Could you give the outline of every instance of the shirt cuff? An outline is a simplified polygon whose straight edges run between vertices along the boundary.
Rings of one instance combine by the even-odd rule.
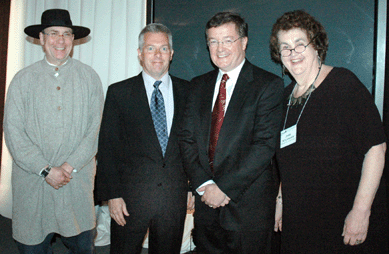
[[[209,180],[205,182],[196,189],[196,191],[201,197],[204,193],[204,191],[198,191],[198,189],[206,185],[210,184],[214,184],[216,183],[212,180]]]

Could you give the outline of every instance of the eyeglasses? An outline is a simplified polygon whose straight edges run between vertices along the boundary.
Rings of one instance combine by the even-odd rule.
[[[240,37],[234,40],[232,39],[225,39],[221,41],[218,41],[213,39],[208,41],[208,46],[211,48],[215,48],[220,44],[221,44],[226,47],[231,47],[233,43],[242,38],[243,37]]]
[[[148,53],[155,53],[157,50],[157,48],[153,46],[145,46],[144,49],[145,52]],[[170,48],[167,46],[163,46],[159,48],[159,52],[163,54],[169,53],[170,52]]]
[[[64,32],[62,35],[57,31],[51,31],[47,33],[43,32],[44,34],[49,36],[49,37],[53,39],[57,39],[61,37],[62,36],[65,39],[71,39],[73,35],[73,33],[71,32]]]
[[[317,36],[317,35],[313,37],[307,45],[299,45],[292,49],[283,49],[279,52],[282,57],[287,57],[291,55],[293,50],[297,53],[299,54],[303,53],[306,49]]]

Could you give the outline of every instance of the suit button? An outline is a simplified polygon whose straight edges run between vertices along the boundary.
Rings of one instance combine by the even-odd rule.
[[[158,187],[161,187],[162,185],[162,183],[160,183],[159,182]]]
[[[162,167],[165,168],[166,167],[166,163],[163,163]]]

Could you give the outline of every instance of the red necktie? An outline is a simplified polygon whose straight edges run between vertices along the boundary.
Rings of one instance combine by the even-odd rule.
[[[220,83],[220,86],[218,95],[213,109],[212,116],[211,129],[209,147],[209,161],[212,172],[213,170],[213,163],[215,152],[220,130],[223,123],[225,110],[226,100],[226,82],[229,78],[227,74],[224,74]]]

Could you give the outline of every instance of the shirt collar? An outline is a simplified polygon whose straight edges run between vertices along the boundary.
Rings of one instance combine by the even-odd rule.
[[[151,85],[152,87],[154,84],[156,80],[157,82],[157,80],[152,77],[144,71],[142,71],[142,76],[146,85],[149,86]],[[159,81],[162,81],[162,84],[159,86],[164,86],[168,87],[169,83],[169,76],[168,71]]]
[[[50,66],[57,67],[61,66],[66,65],[69,60],[70,57],[68,57],[66,61],[61,65],[55,65],[51,63],[47,60],[46,55],[44,58],[48,65],[49,63]]]
[[[239,76],[241,70],[245,62],[245,58],[236,68],[228,72],[223,72],[223,71],[219,69],[218,80],[222,78],[223,74],[228,74],[230,80],[237,80]]]

